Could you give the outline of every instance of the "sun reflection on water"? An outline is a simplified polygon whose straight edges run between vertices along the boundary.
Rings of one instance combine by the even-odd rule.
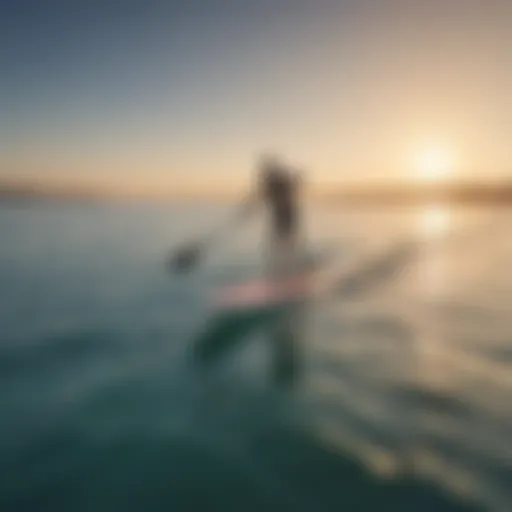
[[[449,279],[446,256],[435,244],[446,237],[452,226],[452,220],[450,212],[446,207],[435,205],[431,205],[420,211],[416,219],[416,231],[423,244],[423,256],[420,260],[418,268],[418,284],[420,294],[425,298],[431,298],[445,292]]]
[[[417,228],[420,235],[428,240],[434,239],[446,234],[451,225],[451,219],[449,210],[445,207],[437,205],[431,205],[422,210],[419,215]]]

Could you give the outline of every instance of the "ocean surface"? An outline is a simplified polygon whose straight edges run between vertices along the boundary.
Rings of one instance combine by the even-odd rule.
[[[334,247],[336,257],[329,263],[342,273],[369,254],[382,254],[405,239],[421,239],[421,247],[389,275],[370,275],[359,292],[316,297],[294,312],[283,344],[276,341],[276,322],[234,339],[210,364],[199,364],[191,349],[217,315],[211,299],[222,285],[261,275],[265,251],[263,222],[258,220],[214,246],[197,273],[172,277],[164,265],[170,250],[188,237],[214,229],[230,211],[226,205],[202,203],[148,204],[117,201],[110,203],[31,202],[0,205],[0,511],[341,511],[512,511],[512,210],[447,209],[436,204],[412,210],[354,209],[312,204],[306,213],[307,239],[312,252]]]

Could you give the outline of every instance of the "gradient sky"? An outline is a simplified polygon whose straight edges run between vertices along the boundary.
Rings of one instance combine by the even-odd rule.
[[[512,176],[512,3],[508,0],[164,0],[61,0],[0,0],[0,177],[91,183],[133,187],[171,187],[189,181],[206,187],[247,180],[258,151],[275,151],[310,172],[313,182],[411,177],[415,153],[436,146],[453,155],[455,176],[485,178]]]

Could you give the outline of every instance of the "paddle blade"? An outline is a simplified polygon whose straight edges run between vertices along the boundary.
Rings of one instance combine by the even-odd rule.
[[[201,255],[201,248],[198,244],[194,244],[182,248],[174,252],[168,260],[168,267],[171,272],[180,273],[190,272],[198,263]]]

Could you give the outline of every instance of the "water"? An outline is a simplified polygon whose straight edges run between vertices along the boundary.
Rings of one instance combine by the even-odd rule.
[[[204,204],[145,205],[118,202],[110,204],[51,204],[3,205],[0,209],[0,475],[0,507],[1,511],[111,510],[404,510],[512,510],[512,317],[508,314],[512,296],[512,275],[510,271],[512,214],[506,211],[451,211],[432,206],[414,211],[359,211],[313,206],[308,222],[309,235],[315,247],[337,242],[340,266],[409,233],[421,234],[427,245],[401,274],[355,297],[320,300],[308,306],[298,330],[302,341],[292,356],[299,362],[291,387],[278,386],[270,379],[275,352],[264,332],[251,337],[205,373],[191,362],[189,348],[210,315],[209,293],[220,283],[259,273],[261,224],[255,223],[212,253],[198,273],[179,279],[165,274],[164,259],[169,247],[190,234],[210,227],[228,211],[224,205]]]

